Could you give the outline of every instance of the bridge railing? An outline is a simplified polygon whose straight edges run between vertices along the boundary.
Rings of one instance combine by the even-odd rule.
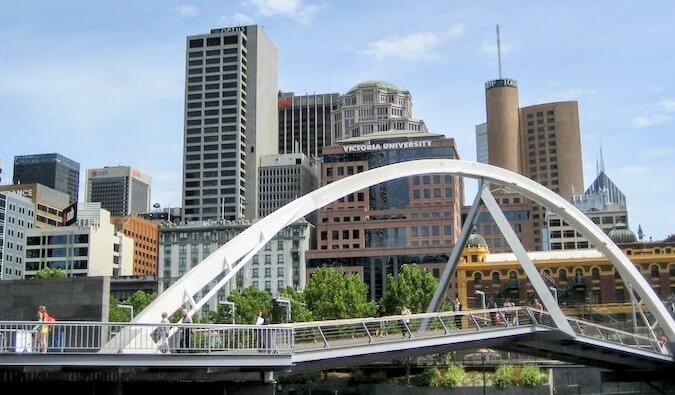
[[[0,352],[29,353],[47,352],[52,353],[160,353],[225,353],[256,354],[262,352],[282,354],[290,354],[293,348],[293,331],[292,327],[276,326],[229,325],[192,324],[147,324],[80,322],[40,322],[14,321],[12,322],[0,322]],[[111,346],[111,341],[118,332],[129,338],[120,339]]]
[[[482,331],[486,331],[508,327],[531,325],[533,321],[532,315],[528,308],[521,307],[492,309],[408,315],[397,315],[374,318],[364,318],[348,320],[322,321],[292,324],[295,333],[294,340],[294,350],[299,351],[305,351],[330,348],[347,347],[376,343],[394,342],[415,339],[427,338]]]

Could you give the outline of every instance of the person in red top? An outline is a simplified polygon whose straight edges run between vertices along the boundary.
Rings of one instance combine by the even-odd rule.
[[[537,319],[538,323],[541,323],[542,321],[542,315],[544,308],[543,306],[537,298],[535,298],[532,306],[534,309],[538,311],[537,314]]]

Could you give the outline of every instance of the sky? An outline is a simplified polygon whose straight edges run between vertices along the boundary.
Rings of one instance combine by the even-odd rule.
[[[430,131],[455,138],[462,159],[475,160],[475,125],[485,121],[484,82],[497,77],[495,24],[501,27],[503,75],[518,80],[521,107],[547,101],[577,100],[579,104],[585,186],[593,181],[601,145],[607,173],[628,197],[630,228],[641,226],[647,236],[659,240],[675,232],[675,177],[675,78],[675,27],[672,23],[675,3],[667,1],[640,3],[632,1],[407,1],[299,0],[141,1],[106,0],[96,1],[0,1],[0,153],[3,163],[3,182],[10,182],[14,155],[57,152],[81,163],[81,186],[86,169],[114,165],[131,165],[153,177],[153,204],[180,206],[183,122],[185,36],[210,32],[211,28],[253,24],[262,25],[279,52],[279,89],[299,93],[345,92],[363,80],[386,80],[412,93],[414,117],[423,119]]]

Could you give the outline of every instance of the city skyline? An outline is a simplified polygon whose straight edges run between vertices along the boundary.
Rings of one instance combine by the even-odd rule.
[[[592,180],[601,141],[608,173],[626,194],[633,228],[641,224],[647,236],[661,239],[673,232],[668,220],[675,220],[672,183],[661,182],[657,175],[675,167],[671,157],[673,137],[667,134],[675,109],[674,85],[666,77],[675,62],[675,57],[659,49],[673,44],[668,18],[670,3],[643,12],[650,23],[638,21],[628,3],[612,3],[612,21],[596,18],[606,7],[575,4],[484,7],[447,5],[439,1],[401,14],[400,7],[363,6],[349,19],[328,17],[337,14],[346,15],[352,7],[349,2],[285,2],[248,0],[223,4],[200,2],[135,4],[131,13],[128,7],[60,5],[45,3],[28,11],[25,5],[8,4],[2,20],[2,47],[7,51],[0,67],[0,129],[5,140],[0,149],[7,181],[12,177],[11,164],[15,155],[58,152],[79,162],[84,169],[124,163],[144,170],[154,178],[153,203],[180,205],[182,153],[185,37],[220,27],[258,22],[279,50],[279,90],[301,93],[345,92],[364,80],[383,79],[412,92],[415,116],[425,121],[430,132],[444,134],[457,140],[460,158],[475,160],[474,126],[485,121],[484,82],[497,76],[494,24],[502,24],[504,77],[519,79],[521,106],[560,100],[579,100],[579,106],[585,180]]]

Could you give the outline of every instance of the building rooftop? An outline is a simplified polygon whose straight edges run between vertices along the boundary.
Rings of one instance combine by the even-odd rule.
[[[374,86],[385,89],[400,91],[403,91],[399,87],[389,82],[381,80],[368,80],[360,83],[351,88],[348,92],[356,90],[360,88],[365,88]]]
[[[595,249],[576,249],[572,250],[539,251],[529,252],[528,253],[529,258],[534,261],[558,260],[573,259],[580,259],[601,258],[605,256],[599,251]],[[518,261],[514,253],[493,253],[486,256],[485,262],[514,262]]]
[[[392,130],[372,133],[365,135],[343,139],[337,141],[341,144],[358,143],[367,142],[371,140],[384,139],[409,138],[431,138],[446,137],[442,134],[432,133],[420,131],[400,130]]]

